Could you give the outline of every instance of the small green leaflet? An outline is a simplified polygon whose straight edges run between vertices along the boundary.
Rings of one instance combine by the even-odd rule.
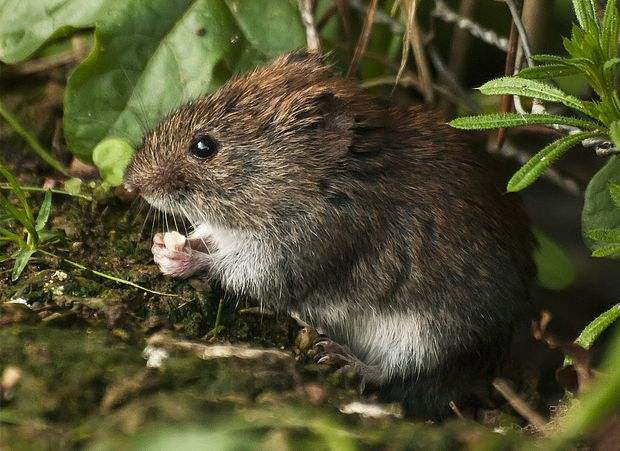
[[[585,139],[600,136],[600,132],[580,132],[559,139],[551,143],[536,154],[523,166],[514,174],[508,183],[507,191],[513,192],[522,190],[531,184],[552,164],[571,148]]]

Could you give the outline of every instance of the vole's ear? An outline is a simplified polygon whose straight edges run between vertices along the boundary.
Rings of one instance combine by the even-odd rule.
[[[353,128],[354,120],[347,107],[346,101],[330,91],[323,91],[313,95],[307,102],[308,107],[299,115],[300,123],[309,130],[317,130],[329,134],[332,139],[337,141],[337,147],[341,150],[345,151],[349,149],[353,139]]]

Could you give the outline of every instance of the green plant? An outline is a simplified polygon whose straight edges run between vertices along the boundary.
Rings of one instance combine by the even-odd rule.
[[[26,194],[13,174],[5,165],[0,162],[0,174],[7,182],[18,201],[18,206],[14,205],[0,190],[0,207],[6,214],[0,218],[0,242],[11,242],[17,247],[16,251],[9,255],[0,256],[0,261],[15,259],[11,277],[13,281],[17,280],[33,255],[43,245],[59,237],[45,228],[49,219],[52,202],[52,193],[48,189],[45,193],[44,199],[39,208],[36,218],[28,201]],[[23,229],[21,232],[11,230],[10,227],[13,222],[20,224]]]
[[[504,77],[489,81],[479,88],[484,95],[508,95],[529,97],[538,101],[560,103],[577,112],[584,119],[553,114],[497,113],[457,118],[450,122],[454,128],[481,130],[540,124],[551,125],[570,134],[551,143],[537,153],[521,168],[515,173],[508,183],[507,191],[519,191],[530,185],[550,166],[574,146],[586,140],[607,140],[620,148],[620,100],[615,83],[616,69],[620,60],[617,56],[617,38],[619,30],[618,9],[614,0],[608,0],[603,19],[598,22],[593,3],[589,0],[572,0],[580,24],[573,26],[571,38],[565,38],[563,44],[570,57],[550,55],[537,55],[532,58],[543,65],[521,70],[516,76]],[[539,80],[560,77],[568,75],[582,75],[599,98],[591,101],[582,100]]]

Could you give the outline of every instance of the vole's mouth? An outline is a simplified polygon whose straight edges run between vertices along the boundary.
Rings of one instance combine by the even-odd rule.
[[[177,214],[181,212],[178,202],[167,196],[163,197],[162,196],[146,195],[142,194],[142,198],[151,206],[160,211],[164,213],[173,214]]]

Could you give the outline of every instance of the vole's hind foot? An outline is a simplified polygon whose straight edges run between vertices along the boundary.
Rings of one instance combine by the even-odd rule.
[[[207,254],[191,249],[186,237],[177,232],[168,232],[164,234],[158,233],[154,236],[152,250],[154,260],[158,265],[162,273],[173,277],[186,278],[199,271],[203,270],[208,266],[207,259]]]
[[[316,353],[315,358],[315,362],[321,364],[325,364],[335,368],[353,367],[361,363],[358,359],[341,345],[335,342],[329,338],[321,334],[316,340],[314,346]]]

